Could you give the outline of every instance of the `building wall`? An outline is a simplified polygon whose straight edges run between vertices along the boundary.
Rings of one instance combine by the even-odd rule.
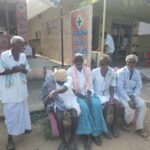
[[[35,17],[29,21],[29,33],[30,40],[37,38],[36,36],[36,32],[40,32],[39,38],[41,39],[41,50],[36,51],[39,52],[43,55],[61,63],[62,59],[61,39],[61,27],[60,22],[56,22],[57,19],[60,20],[60,8],[51,8],[49,9],[40,15],[39,15]],[[70,63],[71,61],[71,56],[70,49],[71,51],[70,39],[71,41],[70,32],[70,25],[68,21],[68,17],[69,16],[65,15],[64,20],[64,27],[63,25],[64,31],[64,53],[64,57],[65,63]],[[63,14],[67,14],[67,12],[71,11],[71,7],[68,6],[63,9]],[[48,23],[50,25],[49,29],[48,29],[46,33],[44,28],[47,26]],[[54,25],[51,26],[52,23],[55,22]],[[55,28],[54,30],[56,29],[57,31],[53,31],[53,28]],[[49,32],[48,30],[52,30]],[[51,27],[54,26],[56,27]]]
[[[134,35],[137,31],[136,27],[133,25],[135,24],[139,21],[138,20],[120,15],[107,12],[106,15],[106,31],[108,31],[111,35],[112,31],[112,23],[118,23],[126,25],[130,25],[133,27],[130,39],[130,46],[128,51],[130,52],[135,49],[140,53],[140,57],[142,57],[143,50],[146,48],[148,49],[150,47],[149,36],[138,36],[138,37]],[[42,30],[43,24],[46,24],[47,20],[53,20],[57,17],[60,16],[60,9],[56,8],[51,8],[43,13],[39,16],[36,17],[29,21],[29,37],[30,39],[34,39],[37,38],[35,33],[40,31],[39,37],[42,33]],[[60,35],[56,35],[58,36],[57,46],[58,45],[57,49],[53,50],[51,50],[51,46],[50,46],[48,41],[44,43],[44,49],[41,48],[42,54],[48,57],[57,61],[61,61],[61,54]],[[70,42],[70,31],[66,29],[70,28],[69,27],[69,23],[67,22],[67,18],[65,18],[64,27],[64,59],[66,63],[70,62],[70,50],[71,46],[69,42]],[[94,16],[100,17],[99,36],[97,40],[99,41],[99,46],[100,48],[101,41],[101,37],[100,35],[102,27],[102,9],[96,12],[94,8]],[[67,12],[71,11],[72,7],[70,6],[65,6],[64,10],[64,14],[67,14]],[[138,47],[134,47],[131,45],[138,45]]]

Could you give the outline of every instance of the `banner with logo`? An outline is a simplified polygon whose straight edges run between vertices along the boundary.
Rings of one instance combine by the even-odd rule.
[[[28,40],[28,28],[27,13],[27,7],[26,0],[16,0],[16,14],[17,28],[17,33],[18,35],[23,37],[27,42]]]
[[[92,5],[89,5],[85,7],[75,11],[71,12],[71,31],[72,47],[71,46],[72,54],[72,58],[74,57],[75,53],[82,53],[84,56],[85,60],[86,60],[88,65],[90,65],[91,60],[91,56],[92,40],[92,20],[93,10]]]

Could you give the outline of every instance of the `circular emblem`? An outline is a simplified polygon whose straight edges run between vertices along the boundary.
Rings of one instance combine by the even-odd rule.
[[[88,25],[88,18],[87,14],[83,11],[79,12],[73,12],[71,16],[71,20],[72,28],[73,31],[87,29]]]
[[[24,12],[26,8],[26,7],[25,3],[21,2],[17,4],[17,10],[20,12]]]

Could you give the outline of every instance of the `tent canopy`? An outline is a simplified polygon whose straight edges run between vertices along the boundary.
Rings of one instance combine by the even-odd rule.
[[[146,22],[150,22],[150,0],[106,0],[107,2],[106,16],[107,18],[107,13],[110,14],[118,14],[126,17],[133,18],[134,18],[140,21]],[[27,0],[28,10],[28,18],[29,20],[41,13],[45,11],[49,8],[53,6],[44,2],[50,0]],[[80,2],[84,0],[62,0],[64,7],[67,5],[69,5],[73,7],[75,4]],[[98,15],[100,13],[100,9],[103,10],[103,0],[97,0],[100,2],[95,3],[95,7],[94,11],[96,12],[96,10]]]
[[[29,20],[36,16],[45,11],[51,7],[52,7],[52,6],[45,3],[40,0],[27,0],[28,14],[28,18]]]

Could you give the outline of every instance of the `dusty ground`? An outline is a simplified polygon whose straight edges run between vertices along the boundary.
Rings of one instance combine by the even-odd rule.
[[[15,137],[16,149],[17,150],[56,150],[59,144],[60,144],[60,140],[58,139],[52,140],[54,139],[46,140],[45,138],[44,131],[45,127],[42,123],[46,121],[44,116],[42,119],[35,124],[32,125],[32,133],[28,135],[24,135],[17,137]],[[126,132],[122,130],[120,132],[120,137],[121,138],[117,139],[108,140],[103,137],[102,138],[103,145],[101,147],[97,147],[97,146],[93,144],[93,150],[100,150],[98,149],[105,150],[149,150],[150,146],[150,141],[146,141],[137,135],[132,131],[133,132]],[[38,81],[30,81],[28,82],[29,96],[29,103],[30,111],[40,110],[44,107],[40,99],[41,87],[42,81],[40,80],[36,80]],[[6,150],[7,134],[6,128],[4,122],[0,122],[0,150]],[[150,102],[150,83],[147,83],[143,85],[142,93],[142,97],[146,100]],[[147,117],[145,121],[145,125],[148,130],[150,131],[150,110],[148,110]],[[81,138],[78,138],[79,148],[79,150],[83,150],[83,143]],[[146,75],[150,77],[150,73],[149,69],[142,69],[141,71]],[[39,67],[39,62],[33,63],[32,65],[31,61],[30,63],[33,69],[34,68]],[[44,65],[48,65],[50,64],[44,61],[42,65],[40,60],[40,64],[42,67],[44,63]],[[2,105],[0,102],[0,117],[2,114]],[[35,66],[33,65],[37,65],[37,66]]]
[[[32,125],[32,129],[33,131],[31,134],[18,137],[15,138],[16,148],[16,150],[56,150],[59,144],[60,144],[60,140],[58,139],[53,140],[51,139],[47,141],[45,138],[44,131],[45,127],[42,123],[46,120],[44,116],[40,121],[35,124]],[[97,146],[93,144],[93,150],[100,150],[98,149],[105,150],[149,150],[150,146],[150,141],[146,141],[140,137],[136,135],[133,131],[131,132],[126,132],[122,130],[121,129],[120,134],[121,134],[119,139],[116,139],[108,140],[103,137],[102,138],[103,144],[101,147],[97,147]],[[40,110],[44,107],[40,99],[41,86],[42,82],[40,81],[33,81],[28,85],[29,87],[29,94],[30,100],[29,102],[30,110]],[[0,150],[5,150],[7,139],[7,134],[4,122],[0,122]],[[150,83],[146,83],[148,84],[144,84],[142,91],[142,97],[148,100],[149,100],[149,95]],[[145,121],[145,125],[148,130],[150,131],[150,115],[147,115],[147,117]],[[83,146],[82,139],[78,137],[79,145],[79,150],[83,150]],[[150,109],[149,109],[147,114],[150,114]]]
[[[52,139],[46,140],[45,131],[46,127],[45,122],[47,122],[44,115],[42,118],[32,125],[32,132],[33,133],[24,135],[17,137],[15,137],[16,149],[17,150],[56,150],[59,144],[60,144],[60,140],[58,139]],[[94,147],[91,149],[96,150],[100,150],[98,149],[105,150],[149,150],[150,146],[150,142],[148,139],[147,141],[142,138],[136,134],[133,130],[129,132],[121,130],[120,131],[120,138],[116,139],[114,138],[110,140],[106,139],[102,136],[102,141],[103,143],[101,147],[99,147],[94,144],[92,146]],[[0,124],[0,150],[5,150],[7,139],[7,134],[4,122],[1,121]],[[78,137],[78,146],[79,150],[83,150],[83,141],[81,137]],[[147,117],[145,123],[146,127],[149,128],[150,126],[150,118],[148,115]],[[148,114],[150,113],[150,110],[148,110]],[[67,128],[68,130],[68,125]]]

